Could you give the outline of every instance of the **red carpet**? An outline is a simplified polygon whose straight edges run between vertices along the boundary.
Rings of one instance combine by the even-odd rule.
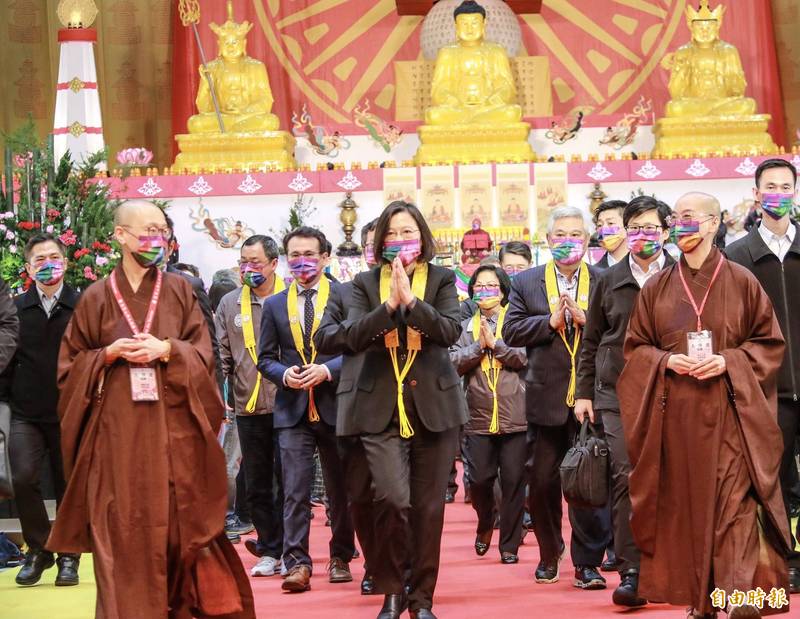
[[[515,565],[501,565],[496,544],[497,532],[491,549],[485,557],[477,558],[473,548],[476,518],[471,506],[463,503],[463,496],[459,493],[455,503],[447,506],[439,579],[434,600],[434,611],[440,619],[493,619],[497,618],[572,619],[591,619],[635,614],[638,619],[676,619],[685,617],[685,610],[665,605],[653,605],[637,610],[624,610],[611,604],[611,593],[618,583],[618,574],[607,574],[608,589],[600,591],[581,591],[572,586],[572,566],[568,553],[561,567],[561,580],[553,585],[537,585],[532,578],[539,557],[534,535],[530,532],[520,550],[520,562]],[[329,528],[324,527],[324,510],[316,508],[311,533],[311,553],[315,563],[311,590],[301,594],[283,594],[280,576],[265,578],[251,578],[258,616],[297,619],[345,618],[374,619],[382,603],[382,596],[361,596],[359,586],[363,571],[361,558],[351,563],[354,579],[352,583],[333,585],[328,583],[325,571],[328,555]],[[237,546],[248,572],[257,560],[245,550],[243,543]],[[565,538],[569,543],[568,524],[565,518]]]

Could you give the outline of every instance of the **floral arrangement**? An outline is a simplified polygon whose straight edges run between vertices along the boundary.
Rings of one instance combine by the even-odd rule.
[[[95,153],[76,167],[68,153],[54,166],[52,140],[45,146],[37,138],[33,125],[29,123],[14,134],[6,136],[5,168],[6,172],[0,191],[0,276],[16,291],[27,290],[33,283],[25,269],[24,246],[31,237],[42,232],[56,235],[66,246],[68,263],[64,281],[80,290],[110,273],[119,258],[119,253],[110,240],[113,229],[113,210],[119,202],[110,196],[110,189],[98,176],[100,164],[106,159],[106,152]]]

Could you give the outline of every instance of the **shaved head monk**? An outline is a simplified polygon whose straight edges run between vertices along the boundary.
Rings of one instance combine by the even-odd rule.
[[[214,378],[214,364],[209,333],[190,285],[182,276],[161,272],[170,233],[162,210],[145,201],[128,201],[116,210],[114,236],[122,251],[122,260],[109,277],[90,286],[84,293],[62,341],[59,363],[59,411],[65,472],[69,479],[62,506],[47,547],[57,552],[92,552],[97,586],[96,618],[108,619],[254,618],[252,594],[240,561],[222,531],[226,507],[226,476],[224,455],[215,438],[222,419],[223,407]]]
[[[632,466],[629,483],[632,508],[631,527],[641,554],[639,594],[652,601],[691,606],[690,617],[714,617],[731,602],[737,604],[736,592],[783,590],[787,599],[763,604],[763,614],[789,612],[787,568],[784,557],[788,549],[788,527],[778,479],[782,440],[776,417],[776,375],[783,359],[784,341],[769,299],[751,272],[725,259],[713,245],[720,218],[720,203],[708,194],[689,193],[676,203],[672,232],[683,254],[680,260],[651,278],[639,294],[629,322],[625,346],[626,365],[617,384],[623,426]]]

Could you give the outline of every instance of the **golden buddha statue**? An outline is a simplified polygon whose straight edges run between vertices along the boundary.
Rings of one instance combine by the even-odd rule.
[[[466,0],[454,10],[454,17],[457,43],[443,47],[438,52],[431,88],[432,105],[425,112],[425,124],[419,128],[421,145],[416,158],[418,163],[446,163],[476,161],[526,161],[534,156],[527,139],[531,127],[522,121],[522,108],[517,103],[517,90],[508,55],[502,46],[485,41],[486,10],[473,0]]]
[[[692,40],[664,58],[661,65],[671,72],[668,88],[671,96],[665,111],[666,117],[655,124],[656,142],[655,156],[734,153],[739,154],[755,154],[776,152],[776,148],[766,131],[770,116],[756,114],[756,101],[745,96],[747,82],[737,48],[719,38],[725,7],[721,5],[711,10],[707,0],[700,0],[700,8],[687,7],[686,18]]]
[[[295,165],[293,154],[295,143],[293,135],[279,130],[279,118],[271,113],[273,99],[265,64],[246,55],[247,36],[254,25],[246,21],[239,23],[234,21],[232,0],[227,1],[227,20],[223,25],[209,24],[218,41],[218,58],[198,68],[201,78],[196,100],[198,113],[187,120],[189,135],[176,135],[181,152],[176,159],[174,168],[195,171],[202,169],[211,171],[267,168],[271,166],[289,168]]]

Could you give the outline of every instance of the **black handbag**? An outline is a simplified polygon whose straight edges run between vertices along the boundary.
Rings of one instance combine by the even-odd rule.
[[[573,507],[594,508],[605,507],[609,497],[608,463],[609,451],[606,440],[598,435],[596,429],[585,419],[573,445],[567,452],[560,466],[560,474],[563,494],[567,502]]]
[[[4,402],[0,402],[0,500],[14,498],[8,447],[9,445],[11,414],[10,406]]]

